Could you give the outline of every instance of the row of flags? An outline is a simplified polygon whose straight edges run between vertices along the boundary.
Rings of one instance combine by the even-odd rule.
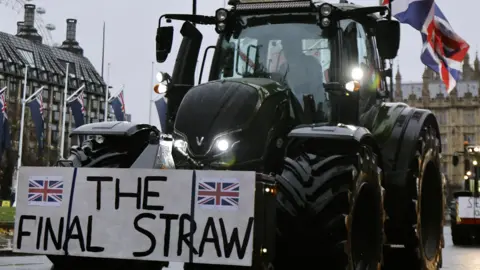
[[[447,19],[434,0],[383,0],[382,4],[391,6],[392,15],[401,23],[408,24],[421,33],[422,41],[421,61],[425,65],[437,73],[445,85],[448,93],[454,89],[462,71],[462,64],[467,54],[470,47],[468,43],[455,32]]]
[[[26,104],[30,109],[32,120],[34,124],[38,145],[38,150],[40,154],[44,148],[44,125],[45,121],[44,117],[43,94],[43,90],[38,93]],[[0,91],[0,113],[1,111],[0,120],[0,162],[4,151],[5,150],[11,148],[11,137],[9,121],[8,122],[6,95],[6,87]],[[75,128],[85,124],[85,120],[86,110],[84,104],[84,90],[81,90],[74,96],[67,100],[67,107],[71,108],[73,117],[75,122]],[[118,95],[113,97],[109,100],[114,111],[117,121],[125,121],[125,106],[123,90]]]

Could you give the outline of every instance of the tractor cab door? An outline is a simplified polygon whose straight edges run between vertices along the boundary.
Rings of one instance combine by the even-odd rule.
[[[191,23],[187,21],[183,23],[180,33],[182,36],[182,41],[179,49],[177,55],[171,78],[171,82],[167,85],[166,98],[168,99],[167,110],[167,122],[165,126],[167,134],[173,130],[173,123],[179,106],[183,98],[190,88],[194,87],[195,81],[195,73],[199,54],[202,42],[203,36],[199,30]],[[173,26],[158,27],[156,39],[157,62],[163,63],[167,58],[171,50],[173,39]]]
[[[340,29],[342,32],[341,41],[341,59],[342,73],[341,75],[346,82],[354,80],[360,82],[360,89],[351,95],[332,97],[332,115],[336,115],[334,121],[343,123],[354,124],[359,124],[360,115],[376,104],[379,83],[377,76],[378,64],[376,60],[377,54],[371,38],[365,27],[360,23],[350,19],[340,20]],[[358,70],[362,71],[359,74]]]

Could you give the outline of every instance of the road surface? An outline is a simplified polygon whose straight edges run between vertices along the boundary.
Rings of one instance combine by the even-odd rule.
[[[443,253],[443,269],[448,270],[480,270],[480,246],[470,247],[461,247],[453,246],[451,239],[450,228],[445,226],[445,236],[446,244]],[[22,257],[0,257],[0,270],[50,270],[51,265],[47,258],[43,256],[24,256]],[[168,269],[171,270],[183,270],[182,263],[171,263]]]

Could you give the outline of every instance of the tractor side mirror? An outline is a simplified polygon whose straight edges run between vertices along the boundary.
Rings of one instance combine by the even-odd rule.
[[[157,62],[161,63],[165,62],[168,57],[168,56],[171,51],[173,40],[173,26],[165,26],[163,27],[158,27],[157,29],[156,40],[156,58]]]
[[[459,159],[458,155],[453,155],[452,158],[452,162],[453,166],[454,166],[456,167],[459,163]]]
[[[376,38],[378,50],[380,57],[384,59],[394,59],[397,55],[400,43],[400,24],[398,21],[388,20],[381,20],[377,21],[376,28]]]

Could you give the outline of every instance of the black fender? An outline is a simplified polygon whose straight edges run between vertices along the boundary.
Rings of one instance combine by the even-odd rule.
[[[290,141],[287,147],[287,156],[288,152],[293,150],[298,147],[297,142],[301,142],[308,146],[309,150],[318,151],[329,150],[334,152],[347,152],[352,150],[351,145],[368,144],[377,155],[380,168],[383,170],[383,160],[381,151],[372,133],[367,128],[351,125],[337,124],[339,125],[311,125],[307,126],[305,125],[299,126],[292,130],[288,135]]]
[[[159,135],[159,130],[154,126],[146,124],[137,124],[129,122],[123,121],[108,121],[106,122],[101,122],[86,124],[79,127],[73,130],[70,136],[81,135],[93,135],[116,136],[122,136],[129,137],[137,134],[140,132],[149,131]]]
[[[125,140],[122,144],[127,144],[131,146],[128,154],[134,155],[135,160],[131,166],[131,168],[161,168],[162,166],[161,160],[164,154],[164,150],[161,146],[160,131],[154,126],[146,124],[139,124],[123,121],[109,121],[105,122],[100,122],[83,125],[73,130],[70,136],[91,136],[100,135],[106,137],[108,141],[108,137],[120,137]],[[108,154],[104,156],[108,157]],[[71,150],[73,151],[77,148]]]
[[[426,123],[430,123],[436,130],[437,136],[440,142],[440,135],[439,126],[436,118],[430,110],[414,108],[404,103],[385,102],[376,108],[376,115],[370,123],[366,122],[364,126],[369,126],[375,139],[378,143],[382,152],[383,162],[385,166],[385,181],[384,185],[389,195],[386,199],[387,206],[390,202],[397,205],[403,201],[408,199],[408,188],[410,188],[407,178],[412,160],[415,156],[416,149],[421,130]],[[441,153],[441,144],[439,146]]]

